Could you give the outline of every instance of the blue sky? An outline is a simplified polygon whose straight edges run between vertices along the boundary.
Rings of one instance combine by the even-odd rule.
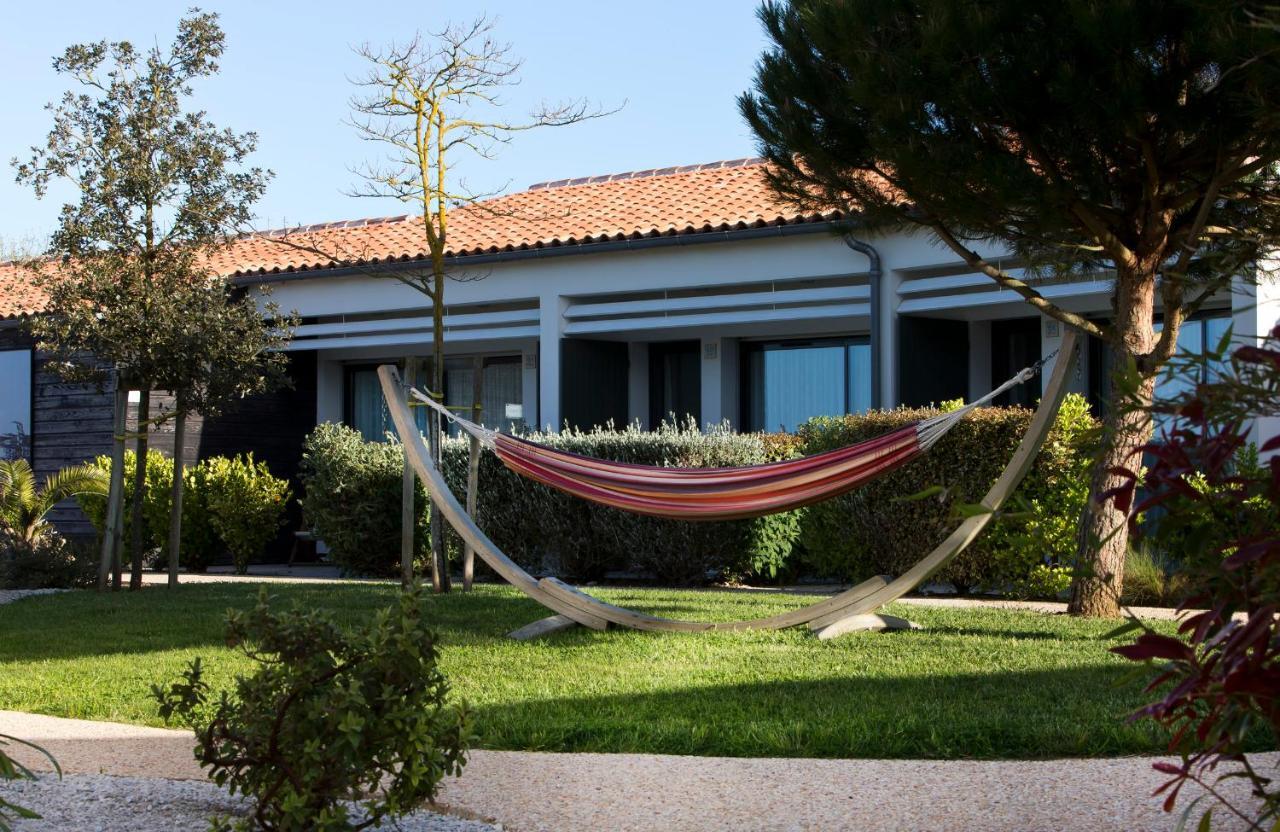
[[[468,163],[461,171],[472,191],[518,190],[538,181],[735,158],[754,154],[752,137],[736,111],[735,97],[750,85],[754,63],[765,42],[755,16],[756,0],[650,0],[641,4],[572,0],[502,0],[404,3],[369,0],[297,2],[210,0],[200,7],[219,13],[228,41],[220,75],[197,86],[195,100],[218,125],[259,132],[256,163],[275,171],[275,178],[259,207],[258,227],[405,213],[394,200],[357,199],[343,194],[356,182],[350,166],[378,158],[379,148],[359,141],[344,122],[352,89],[347,79],[361,73],[362,64],[349,47],[366,41],[374,45],[484,13],[497,18],[497,35],[524,59],[521,85],[506,93],[508,114],[526,113],[541,101],[583,96],[609,108],[627,102],[620,112],[594,122],[521,134],[493,160]],[[47,3],[13,3],[0,10],[0,77],[5,78],[4,125],[0,133],[0,237],[7,241],[47,234],[70,190],[62,187],[38,201],[29,189],[15,184],[8,161],[45,138],[51,123],[43,105],[59,97],[68,84],[51,70],[51,58],[72,43],[103,39],[168,44],[188,3],[57,0]]]

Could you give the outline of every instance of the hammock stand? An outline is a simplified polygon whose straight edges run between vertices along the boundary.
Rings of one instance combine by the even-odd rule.
[[[578,625],[603,631],[611,624],[640,630],[687,632],[720,630],[777,629],[806,625],[823,640],[858,630],[912,629],[917,625],[900,618],[874,612],[918,586],[968,547],[1025,477],[1047,436],[1067,390],[1067,380],[1076,357],[1077,332],[1067,326],[1064,331],[1058,357],[1031,424],[1009,462],[979,504],[989,510],[962,520],[946,539],[899,577],[878,576],[822,601],[770,617],[727,622],[700,622],[654,616],[603,602],[555,578],[536,579],[503,553],[466,513],[435,466],[404,395],[405,388],[394,365],[379,366],[378,373],[386,403],[410,464],[424,483],[430,497],[453,528],[495,572],[526,595],[556,613],[510,633],[511,638],[529,639]],[[1023,378],[1027,370],[997,390],[966,407],[964,412]],[[451,417],[440,404],[429,403]]]

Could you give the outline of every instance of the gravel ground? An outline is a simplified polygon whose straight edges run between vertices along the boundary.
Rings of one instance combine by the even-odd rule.
[[[1152,758],[1076,759],[1033,761],[929,761],[713,758],[652,755],[474,751],[462,777],[446,782],[440,802],[450,811],[487,819],[519,832],[634,832],[774,830],[857,830],[861,832],[901,832],[961,829],[976,832],[1166,832],[1175,828],[1178,816],[1165,814],[1151,794],[1164,777],[1151,769]],[[186,732],[0,711],[0,731],[41,743],[56,756],[73,784],[97,774],[115,775],[100,782],[129,783],[136,777],[165,778],[165,793],[207,815],[208,805],[181,801],[222,799],[208,787],[191,754],[193,739]],[[1236,801],[1249,799],[1243,781],[1233,780],[1221,785]],[[88,826],[84,829],[184,829],[175,825],[142,826],[132,821],[123,826]],[[1255,764],[1274,771],[1280,764],[1280,753],[1256,755]],[[42,761],[15,748],[16,756],[37,768]],[[1179,803],[1184,806],[1198,794],[1190,786]],[[1219,822],[1214,830],[1242,829],[1244,825]],[[83,828],[74,826],[26,826],[19,829]],[[190,778],[188,792],[173,778]],[[425,828],[481,830],[486,827],[429,827]]]
[[[209,782],[98,775],[69,775],[60,780],[46,775],[37,781],[4,786],[6,797],[41,814],[42,819],[18,821],[13,832],[51,832],[55,830],[73,830],[91,832],[206,832],[212,815],[242,815],[247,811],[244,802],[227,794]],[[420,811],[384,828],[416,832],[495,832],[503,827],[428,811]],[[137,811],[140,806],[148,807],[145,813]]]
[[[12,589],[10,590],[0,590],[0,605],[10,603],[21,599],[30,596],[49,594],[67,591],[63,589]]]

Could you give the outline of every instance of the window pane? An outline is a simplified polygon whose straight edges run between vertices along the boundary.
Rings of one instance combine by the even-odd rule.
[[[362,368],[350,371],[349,378],[351,403],[350,426],[359,431],[366,441],[381,442],[386,441],[388,431],[394,434],[395,428],[384,400],[381,386],[375,368]],[[413,412],[419,431],[426,430],[426,407],[414,407]]]
[[[516,427],[523,425],[523,418],[507,418],[508,406],[522,406],[523,381],[520,360],[487,359],[482,371],[481,410],[477,415],[472,409],[474,364],[470,358],[457,361],[457,366],[446,369],[446,398],[449,405],[457,413],[488,427],[510,432]],[[449,425],[448,432],[452,437],[461,435],[457,426]]]
[[[26,349],[0,351],[0,390],[4,391],[0,398],[0,459],[30,459],[31,379],[31,351]]]
[[[768,431],[793,431],[801,424],[814,416],[843,414],[845,410],[846,390],[845,346],[827,346],[783,349],[765,349],[752,355],[752,415],[755,428]]]
[[[379,383],[375,371],[362,369],[350,373],[351,395],[351,427],[359,431],[366,441],[384,441],[388,423]]]
[[[847,381],[848,389],[849,413],[863,413],[872,407],[872,380],[871,349],[869,344],[853,344],[848,346],[848,367],[849,377]]]

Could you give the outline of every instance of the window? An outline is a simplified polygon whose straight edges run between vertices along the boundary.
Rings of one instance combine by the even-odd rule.
[[[744,424],[748,430],[793,431],[811,417],[862,412],[871,407],[871,349],[867,339],[835,339],[819,341],[798,341],[752,344],[744,344]]]
[[[473,387],[473,358],[446,359],[445,376],[445,401],[467,417],[486,425],[510,432],[523,427],[522,377],[520,356],[495,356],[483,358],[482,407],[479,420],[462,408],[470,409]],[[384,441],[388,432],[394,432],[394,427],[384,401],[376,371],[377,365],[348,366],[346,376],[346,423],[361,433],[366,441]],[[427,407],[413,408],[419,430],[425,430],[427,425]],[[420,386],[426,370],[419,370]],[[457,435],[457,427],[450,427],[451,435]]]
[[[31,459],[30,436],[32,412],[32,355],[29,349],[0,350],[0,390],[4,391],[0,398],[0,459]]]
[[[1184,355],[1197,355],[1216,348],[1220,340],[1232,325],[1232,318],[1224,311],[1199,315],[1184,322],[1180,328],[1178,336],[1178,352]],[[1091,403],[1098,409],[1105,408],[1106,392],[1109,386],[1111,349],[1099,339],[1091,338],[1089,360],[1090,364],[1089,383]],[[1182,376],[1173,376],[1163,370],[1157,379],[1156,398],[1173,397],[1191,388],[1201,380]],[[1158,333],[1162,330],[1162,324],[1157,321],[1153,328]],[[1161,426],[1158,417],[1155,426]]]

